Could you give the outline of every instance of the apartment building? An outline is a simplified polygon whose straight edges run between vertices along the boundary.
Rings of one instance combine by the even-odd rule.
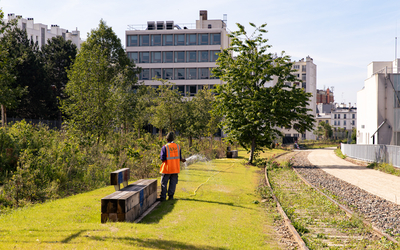
[[[4,20],[8,22],[16,18],[20,18],[17,23],[17,27],[27,32],[28,39],[38,44],[40,47],[47,43],[47,40],[51,39],[52,37],[61,36],[66,40],[71,40],[72,43],[76,45],[79,51],[82,41],[80,37],[80,30],[69,31],[65,29],[61,28],[57,25],[53,24],[49,30],[47,25],[40,23],[34,23],[34,18],[23,18],[19,15],[13,14],[8,14],[8,19]]]
[[[349,105],[343,104],[335,104],[335,105],[331,112],[331,126],[337,131],[339,127],[340,128],[344,130],[352,130],[352,129],[357,127],[357,107],[353,107],[349,102]]]
[[[372,62],[368,65],[367,78],[364,83],[363,89],[357,92],[357,104],[358,108],[357,127],[357,144],[373,144],[400,145],[400,58],[393,61],[378,61]]]
[[[307,92],[312,94],[308,104],[307,108],[311,110],[309,113],[316,117],[316,85],[317,85],[316,81],[317,67],[314,63],[311,57],[307,56],[306,59],[302,59],[293,63],[293,69],[295,70],[293,73],[297,78],[302,80],[302,82],[285,83],[290,86],[294,85],[303,88]],[[282,128],[282,132],[285,137],[294,137],[300,139],[307,139],[314,140],[315,136],[312,131],[308,131],[304,134],[300,134],[299,132],[292,128]],[[313,126],[316,127],[317,123]]]
[[[136,65],[143,69],[138,79],[146,85],[150,85],[156,87],[162,83],[159,81],[154,81],[153,78],[161,78],[173,82],[181,93],[186,96],[194,96],[198,90],[207,86],[210,88],[217,84],[221,84],[223,82],[211,74],[212,68],[216,67],[216,61],[220,52],[224,49],[228,47],[230,42],[226,28],[226,21],[219,19],[208,19],[208,14],[206,10],[201,10],[199,18],[195,24],[177,24],[173,21],[148,21],[146,25],[130,25],[126,33],[126,51],[130,59],[134,61]]]
[[[317,104],[321,103],[325,104],[329,104],[334,103],[334,95],[332,91],[328,88],[325,90],[321,90],[317,89],[316,92],[316,100]]]

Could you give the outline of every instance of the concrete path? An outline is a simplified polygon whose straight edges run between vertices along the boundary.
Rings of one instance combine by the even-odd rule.
[[[312,150],[308,157],[309,161],[314,165],[317,166],[326,172],[334,176],[359,187],[370,193],[400,205],[400,177],[388,174],[378,171],[355,165],[336,156],[333,149],[329,148],[330,149],[322,149]]]

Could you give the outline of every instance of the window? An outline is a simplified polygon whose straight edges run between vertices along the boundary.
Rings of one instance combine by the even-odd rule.
[[[173,78],[173,69],[171,68],[167,68],[169,69],[163,69],[163,79],[172,80]]]
[[[208,33],[206,34],[198,34],[198,45],[207,45],[209,44],[208,39],[209,35]]]
[[[151,45],[154,46],[161,46],[161,35],[152,35],[151,38]]]
[[[219,56],[220,51],[218,50],[216,51],[210,51],[210,62],[216,62]]]
[[[176,51],[175,54],[175,62],[177,63],[181,63],[185,62],[185,52],[183,51]]]
[[[150,52],[140,52],[140,60],[139,58],[140,63],[148,63],[150,62],[149,53]]]
[[[355,121],[353,119],[352,124],[353,125],[355,125]]]
[[[197,88],[198,86],[198,90],[200,90],[204,89],[204,85],[198,85]]]
[[[199,79],[209,79],[209,69],[207,68],[199,68]]]
[[[181,45],[185,45],[185,35],[183,34],[177,34],[179,35],[175,35],[175,46]]]
[[[337,125],[340,126],[340,122],[339,120]]]
[[[298,70],[299,68],[300,70],[300,65],[294,65],[293,68]]]
[[[151,45],[149,43],[149,35],[140,35],[140,46],[147,46]]]
[[[161,63],[161,52],[152,52],[152,56],[151,61],[153,63]]]
[[[343,125],[346,125],[346,120],[344,120],[343,123]]]
[[[346,119],[346,114],[342,115],[344,116],[344,119]]]
[[[199,51],[199,62],[207,62],[209,61],[208,58],[209,51]]]
[[[171,34],[167,34],[169,35],[163,35],[163,46],[173,46],[173,35]]]
[[[340,114],[338,114],[338,119],[340,119]]]
[[[25,31],[26,31],[26,25],[28,25],[24,22],[22,22],[22,30]],[[65,33],[64,35],[64,40],[65,38]]]
[[[127,40],[127,45],[128,47],[133,46],[138,46],[138,35],[128,35],[127,38],[128,42]]]
[[[173,52],[171,51],[166,51],[168,52],[163,52],[163,62],[166,63],[173,63]]]
[[[195,96],[195,95],[197,92],[197,86],[195,85],[186,85],[186,89],[190,96]]]
[[[337,114],[334,114],[334,119],[337,119]]]
[[[187,55],[186,58],[187,62],[197,62],[197,61],[196,58],[197,60],[196,53],[198,52],[194,51],[187,51]]]
[[[179,91],[181,95],[185,95],[185,85],[180,85],[176,86],[176,87],[178,91],[178,93]]]
[[[302,65],[302,72],[306,72],[306,65]]]
[[[355,114],[352,114],[352,119],[355,119]]]
[[[325,120],[325,123],[328,124],[328,120]]]
[[[160,78],[162,77],[161,73],[161,69],[152,69],[151,79],[152,77],[152,79],[155,78]]]
[[[149,77],[149,69],[142,69],[142,71],[141,71],[139,79],[142,80],[147,80],[151,79]]]
[[[186,34],[186,45],[196,45],[196,34]]]
[[[128,55],[129,59],[135,63],[138,63],[138,52],[128,52]]]
[[[213,45],[220,45],[221,43],[221,34],[219,33],[215,33],[217,34],[210,34],[211,38],[210,41],[211,39],[210,44]]]
[[[211,29],[212,27],[212,25],[210,24],[208,24],[208,29]]]
[[[197,79],[197,68],[187,68],[187,75],[186,73],[187,79]]]
[[[176,69],[175,70],[174,69],[175,73],[174,79],[176,80],[185,79],[185,69],[181,68]]]
[[[302,81],[306,81],[306,74],[302,74]]]
[[[334,121],[334,126],[338,125],[337,124],[337,121]]]

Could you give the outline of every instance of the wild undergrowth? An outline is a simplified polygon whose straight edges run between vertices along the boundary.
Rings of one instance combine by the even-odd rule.
[[[31,203],[42,202],[49,199],[55,199],[99,188],[108,184],[110,172],[123,168],[130,168],[132,178],[138,179],[158,176],[158,172],[161,162],[159,158],[161,148],[166,141],[150,134],[144,134],[140,139],[135,132],[124,133],[120,131],[111,133],[105,138],[100,139],[92,135],[86,135],[71,127],[66,126],[60,131],[51,130],[44,126],[34,126],[23,121],[14,124],[13,126],[0,129],[0,185],[4,186],[0,193],[0,210],[5,207],[19,207]],[[211,149],[210,141],[206,139],[193,141],[193,145],[190,149],[186,139],[178,137],[175,141],[182,147],[182,156],[187,157],[193,154],[201,154],[211,159],[221,156],[225,151],[226,145],[221,142],[213,143]]]

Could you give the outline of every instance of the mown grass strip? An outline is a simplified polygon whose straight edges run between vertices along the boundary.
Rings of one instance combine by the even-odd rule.
[[[243,159],[222,159],[207,163],[200,163],[194,164],[183,170],[179,176],[179,181],[176,194],[176,200],[163,202],[139,223],[100,223],[100,199],[115,191],[112,186],[58,200],[19,209],[0,216],[0,249],[6,249],[89,249],[120,249],[124,248],[135,249],[246,249],[278,249],[278,239],[272,228],[273,216],[264,212],[263,206],[253,201],[260,199],[255,192],[259,179],[259,168],[243,165]],[[200,187],[194,196],[194,190],[209,178],[208,182]]]

